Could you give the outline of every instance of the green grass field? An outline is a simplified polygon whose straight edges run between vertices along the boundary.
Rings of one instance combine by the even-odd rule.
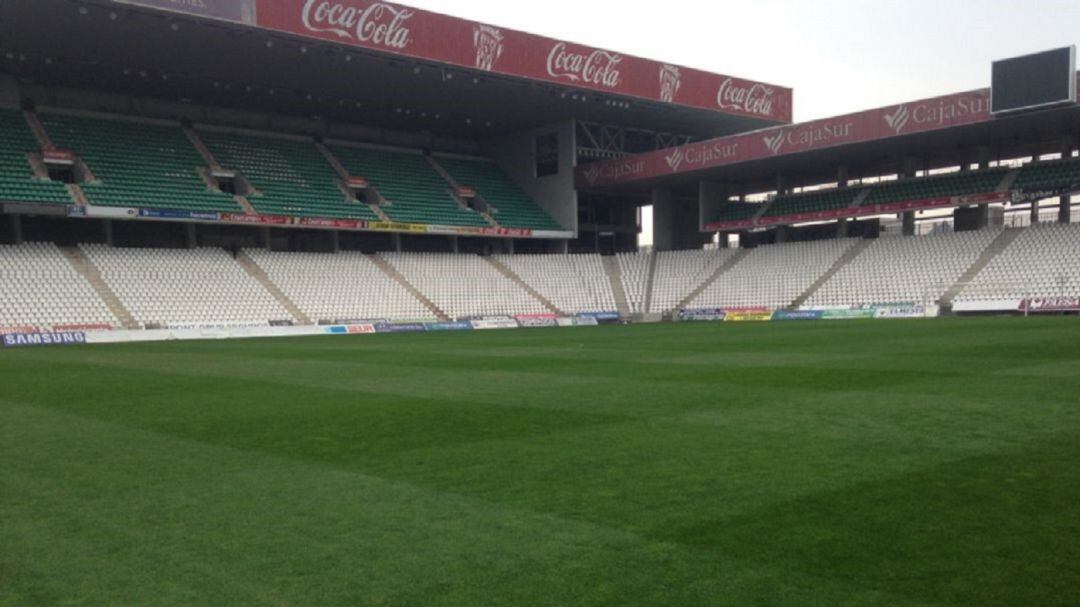
[[[683,325],[83,347],[0,352],[0,605],[732,605],[931,605],[1074,606],[1080,603],[1080,322],[1075,319],[989,319],[832,323]]]

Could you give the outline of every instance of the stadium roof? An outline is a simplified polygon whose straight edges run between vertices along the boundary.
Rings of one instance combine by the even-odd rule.
[[[576,179],[579,189],[599,191],[638,191],[659,186],[695,195],[700,180],[732,184],[751,192],[773,190],[778,174],[798,183],[815,184],[836,181],[838,166],[847,166],[851,177],[888,174],[900,171],[905,158],[917,158],[929,168],[955,165],[959,159],[967,158],[974,162],[979,148],[989,149],[995,158],[1014,158],[1045,151],[1049,147],[1069,141],[1074,148],[1080,138],[1080,107],[1075,104],[1048,110],[997,117],[990,114],[990,89],[981,89],[813,121],[718,138],[615,160],[602,161],[578,167]]]
[[[32,82],[275,112],[477,139],[489,137],[572,118],[703,138],[791,122],[791,89],[666,64],[405,7],[366,0],[208,0],[186,3],[164,0],[13,0],[0,3],[0,69]]]

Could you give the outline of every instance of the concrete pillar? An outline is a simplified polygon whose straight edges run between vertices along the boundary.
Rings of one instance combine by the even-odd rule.
[[[459,241],[457,236],[452,235],[447,238],[449,238],[450,248],[452,253],[457,254],[460,252],[459,247]]]
[[[782,196],[788,194],[790,190],[788,179],[782,175],[778,175],[776,181],[776,185],[777,195]]]
[[[788,226],[781,225],[776,228],[776,238],[775,240],[776,244],[780,244],[788,242]]]
[[[903,179],[911,179],[916,177],[920,162],[917,158],[911,157],[905,157],[903,163],[903,168],[900,177]]]
[[[104,239],[106,245],[111,247],[114,246],[114,229],[113,220],[109,219],[103,220]]]
[[[837,179],[838,187],[843,188],[848,187],[849,181],[849,167],[845,166],[840,166],[838,169]]]
[[[902,226],[902,236],[915,236],[916,232],[916,211],[907,211],[902,213],[901,212]]]
[[[260,241],[260,245],[262,249],[270,250],[271,246],[271,229],[267,227],[259,228]]]
[[[1040,201],[1035,200],[1031,202],[1030,213],[1030,224],[1035,225],[1039,223]]]
[[[654,248],[658,251],[665,251],[699,249],[710,241],[710,236],[700,230],[700,201],[692,199],[675,199],[671,191],[666,189],[656,189],[652,191],[654,240]]]
[[[992,158],[992,153],[989,147],[980,147],[978,150],[977,164],[979,170],[984,170],[988,168]]]
[[[10,215],[10,230],[11,240],[13,244],[18,245],[23,244],[23,236],[21,215]]]
[[[1071,196],[1067,194],[1061,196],[1059,200],[1059,205],[1058,222],[1061,224],[1067,224],[1071,223]]]
[[[341,248],[340,241],[340,232],[336,230],[330,231],[331,245],[331,251],[336,254],[340,252]]]
[[[699,183],[699,225],[703,227],[719,215],[721,208],[728,203],[728,196],[727,189],[723,184],[703,181]]]
[[[569,253],[569,240],[561,240],[559,245],[557,248],[558,252],[565,255]],[[512,241],[511,242],[511,250],[512,248]]]
[[[197,234],[197,225],[193,223],[185,224],[185,244],[188,249],[194,249],[198,247]]]
[[[400,233],[395,232],[393,235],[393,241],[394,251],[398,253],[403,252],[402,241],[402,237]]]
[[[849,220],[845,219],[842,219],[837,222],[837,226],[836,237],[840,239],[848,237],[850,226]]]

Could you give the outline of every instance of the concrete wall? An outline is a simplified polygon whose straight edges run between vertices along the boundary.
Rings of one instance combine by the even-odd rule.
[[[535,129],[490,142],[484,146],[486,154],[496,159],[509,176],[565,229],[578,233],[578,202],[574,179],[574,171],[576,164],[576,135],[574,121]],[[536,157],[535,140],[538,136],[557,133],[559,141],[559,172],[555,175],[539,178],[535,174]]]

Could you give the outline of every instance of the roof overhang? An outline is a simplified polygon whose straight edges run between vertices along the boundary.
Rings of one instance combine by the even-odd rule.
[[[905,158],[918,158],[927,169],[956,163],[966,158],[974,162],[977,149],[986,148],[1002,159],[1043,151],[1052,143],[1080,137],[1080,108],[1075,104],[1059,108],[1000,117],[990,115],[990,89],[982,89],[808,122],[719,138],[616,160],[596,162],[577,168],[578,188],[593,191],[639,191],[651,188],[669,188],[687,192],[696,191],[700,180],[733,184],[753,192],[756,185],[767,191],[776,185],[776,176],[810,184],[835,181],[837,167],[846,166],[853,177],[861,173],[876,175],[898,170]]]

